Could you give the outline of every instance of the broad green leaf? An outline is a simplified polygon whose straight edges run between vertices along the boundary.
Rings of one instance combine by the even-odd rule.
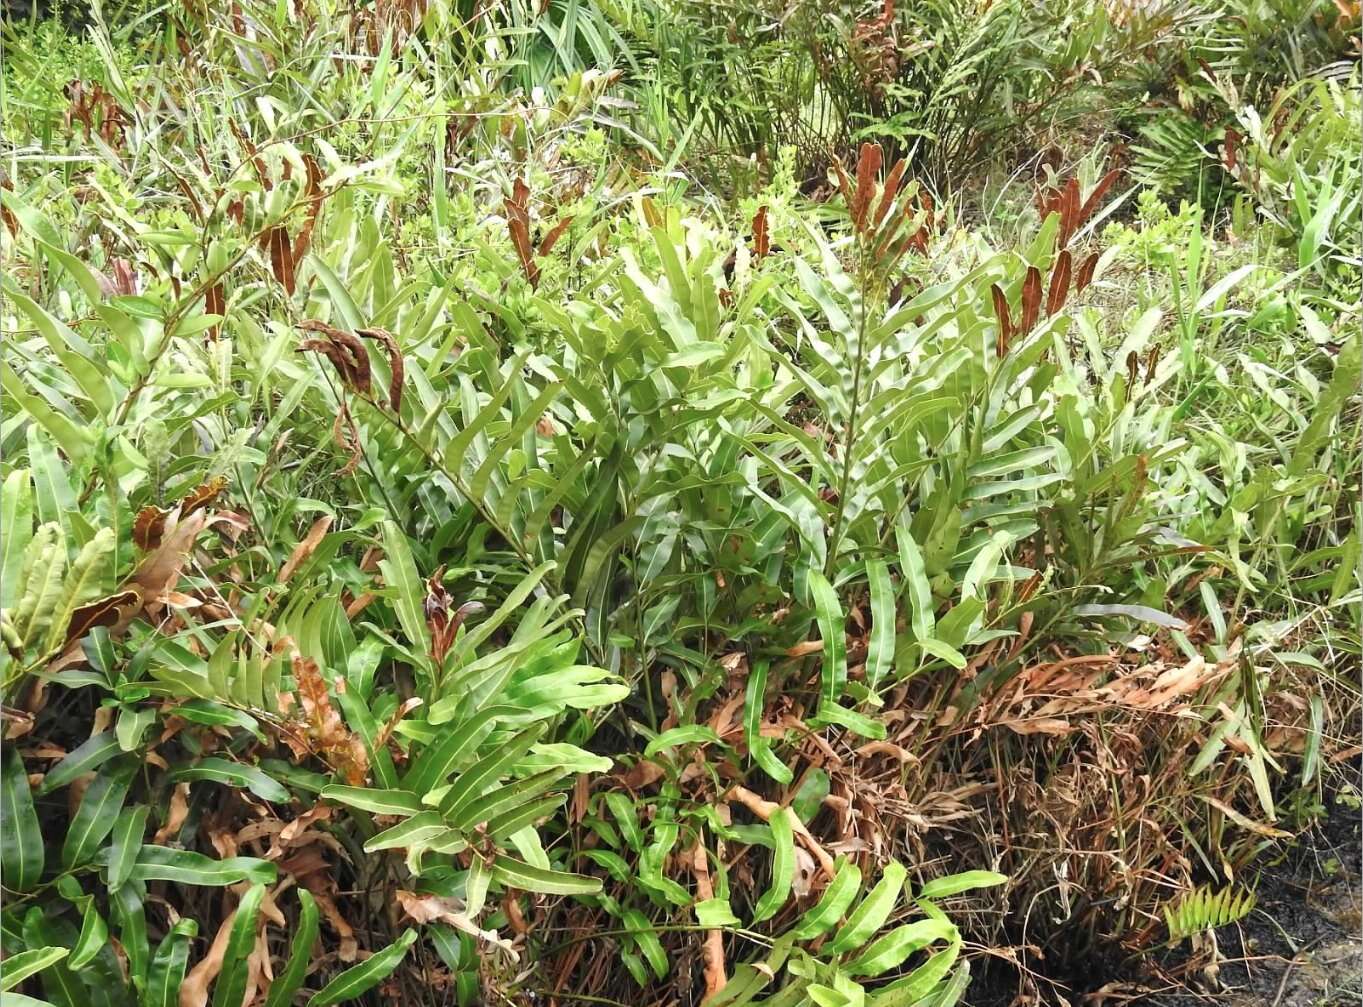
[[[962,892],[978,888],[996,886],[1008,882],[1008,876],[996,872],[980,870],[974,870],[947,876],[930,881],[916,894],[919,900],[931,900],[945,898]]]
[[[257,920],[265,889],[264,884],[256,883],[241,898],[234,913],[222,968],[215,983],[212,1003],[214,1007],[241,1007],[246,991],[246,986],[250,970],[249,959],[255,945]]]
[[[105,838],[112,831],[120,814],[134,775],[139,763],[130,757],[105,766],[87,788],[79,806],[67,829],[62,850],[62,863],[67,870],[85,863],[94,855]]]
[[[113,828],[108,865],[107,877],[110,891],[117,891],[130,877],[140,851],[150,808],[145,804],[138,804],[121,812]]]
[[[722,744],[721,739],[712,728],[704,725],[691,724],[675,727],[663,732],[649,742],[644,751],[644,757],[649,758],[666,749],[688,744]]]
[[[108,416],[115,407],[114,394],[100,367],[93,360],[94,350],[71,329],[21,292],[13,282],[6,281],[4,288],[6,297],[27,314],[62,364],[71,374],[100,416]]]
[[[795,862],[794,830],[789,816],[793,813],[788,809],[783,809],[771,817],[768,823],[771,835],[773,852],[771,874],[771,884],[759,899],[754,909],[752,922],[757,923],[770,918],[783,906],[789,897],[794,876]]]
[[[861,946],[879,930],[895,907],[902,893],[907,873],[904,867],[896,861],[890,861],[884,869],[881,878],[847,919],[828,947],[832,953],[841,954]]]
[[[844,915],[859,890],[861,882],[861,872],[854,864],[844,858],[839,858],[833,879],[824,891],[817,903],[806,912],[791,934],[800,941],[812,940],[833,928]]]
[[[793,779],[793,771],[771,752],[769,740],[761,735],[761,728],[765,699],[765,688],[769,664],[768,660],[756,660],[751,668],[745,687],[744,720],[745,740],[750,754],[767,775],[779,783],[788,785]]]
[[[1083,604],[1075,607],[1072,611],[1075,616],[1086,617],[1120,616],[1170,629],[1174,629],[1182,631],[1187,629],[1187,624],[1184,620],[1147,606],[1119,604]]]
[[[895,647],[896,623],[895,597],[886,564],[878,560],[868,560],[866,564],[872,619],[865,665],[866,682],[871,689],[875,689],[879,681],[891,670]]]
[[[546,725],[540,722],[531,726],[458,775],[450,789],[440,804],[440,813],[455,822],[459,821],[461,813],[522,758],[543,733]]]
[[[44,947],[14,953],[8,956],[0,967],[0,991],[8,991],[48,966],[68,956],[68,949],[60,947]]]
[[[327,1007],[354,999],[376,986],[396,970],[417,938],[417,932],[409,927],[395,942],[364,961],[343,971],[309,999],[307,1007]]]
[[[290,800],[290,793],[284,786],[256,767],[215,757],[208,757],[191,766],[182,767],[174,770],[168,776],[175,781],[196,781],[205,780],[246,789],[263,800],[284,804]]]
[[[148,975],[147,988],[143,997],[144,1007],[179,1007],[179,991],[185,975],[191,938],[197,934],[198,927],[195,919],[183,918],[176,923],[163,939],[152,959]]]
[[[63,583],[60,601],[53,612],[48,636],[43,648],[45,652],[55,651],[64,641],[71,618],[77,608],[104,593],[105,582],[112,579],[111,561],[116,547],[115,532],[109,528],[102,528],[82,548]]]
[[[875,976],[899,965],[913,953],[937,941],[959,940],[956,927],[948,922],[932,919],[925,919],[898,927],[870,943],[860,955],[841,966],[852,976]]]
[[[493,862],[493,876],[503,884],[523,891],[559,895],[590,895],[601,891],[601,880],[575,874],[535,867],[505,855],[498,855]]]
[[[447,828],[444,818],[437,812],[428,810],[420,813],[379,833],[366,841],[363,848],[367,853],[396,848],[406,848],[420,844],[444,832]]]
[[[274,882],[277,872],[276,866],[269,861],[248,857],[236,857],[216,860],[195,852],[153,845],[143,845],[130,874],[131,880],[150,881],[168,881],[182,884],[221,887],[245,881],[270,884]]]
[[[33,536],[33,524],[35,515],[32,480],[28,469],[16,469],[6,477],[0,493],[0,527],[6,531],[0,544],[0,609],[13,609],[23,585],[19,577],[22,569],[24,553]]]
[[[515,707],[501,705],[487,707],[471,716],[454,729],[445,731],[437,742],[416,758],[412,767],[402,780],[403,789],[423,796],[445,781],[461,762],[470,757],[491,728],[498,720],[514,716],[524,711]]]
[[[400,624],[417,657],[423,660],[431,653],[431,640],[424,614],[425,586],[418,573],[407,538],[397,524],[392,520],[383,522],[383,541],[385,557],[380,563],[385,583],[394,594],[393,606]]]
[[[381,789],[335,785],[329,785],[319,794],[323,799],[336,801],[361,810],[376,814],[395,815],[416,815],[424,810],[420,798],[409,790]]]
[[[741,926],[741,922],[734,914],[728,900],[720,898],[713,898],[697,902],[693,908],[699,925],[709,928],[724,928]]]
[[[94,771],[121,752],[114,730],[107,730],[91,737],[69,753],[46,774],[38,790],[40,796],[69,784],[82,775]]]
[[[271,985],[265,1007],[290,1007],[294,997],[303,982],[312,959],[312,950],[319,933],[319,915],[313,895],[301,886],[296,889],[300,905],[299,923],[293,934],[288,961],[282,973],[278,974]]]
[[[13,891],[26,892],[34,888],[41,878],[45,859],[44,842],[33,803],[25,766],[16,748],[7,747],[0,762],[0,865],[5,887]]]
[[[920,641],[932,638],[935,627],[935,607],[922,554],[905,520],[895,526],[895,532],[905,584],[908,588],[911,611],[911,626],[914,637]]]
[[[808,576],[809,589],[815,609],[823,646],[823,667],[821,673],[821,686],[820,705],[835,705],[842,695],[847,677],[844,618],[843,613],[834,588],[821,572],[811,569]]]

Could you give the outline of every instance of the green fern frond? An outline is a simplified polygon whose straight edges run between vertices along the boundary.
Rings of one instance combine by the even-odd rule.
[[[1163,911],[1171,942],[1177,942],[1195,934],[1225,926],[1243,919],[1256,905],[1256,893],[1245,890],[1237,891],[1232,885],[1216,891],[1210,886],[1203,886],[1184,894],[1176,901],[1164,904]]]

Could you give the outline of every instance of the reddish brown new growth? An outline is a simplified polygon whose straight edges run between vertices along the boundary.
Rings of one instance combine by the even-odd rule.
[[[287,230],[281,224],[270,228],[262,237],[262,244],[268,249],[273,275],[289,295],[293,295],[295,288],[294,265],[294,255]]]
[[[219,282],[210,286],[205,295],[205,312],[209,314],[225,316],[225,297],[223,284]],[[216,340],[219,333],[219,327],[215,325],[206,331],[210,340]]]
[[[754,254],[759,261],[769,253],[770,248],[768,226],[768,207],[764,205],[757,210],[752,222],[752,229],[754,244]]]
[[[89,85],[79,79],[68,82],[65,89],[69,103],[64,117],[68,130],[74,121],[80,123],[88,140],[95,133],[109,146],[121,145],[130,120],[111,95],[103,89],[100,83],[94,82]]]
[[[1063,308],[1067,297],[1071,277],[1072,259],[1069,250],[1061,250],[1052,271],[1046,303],[1046,316],[1050,317]]]
[[[1041,298],[1041,275],[1036,266],[1028,266],[1022,290],[1022,316],[1020,332],[1025,335],[1031,331],[1039,318]]]
[[[1060,226],[1057,235],[1057,247],[1062,249],[1066,247],[1078,231],[1090,218],[1107,192],[1120,176],[1119,169],[1112,169],[1102,177],[1086,199],[1081,199],[1078,180],[1072,176],[1061,188],[1050,187],[1037,193],[1036,201],[1038,210],[1043,220],[1053,212],[1060,215]]]
[[[537,286],[540,271],[534,260],[533,251],[529,232],[528,185],[523,179],[517,178],[514,183],[512,195],[504,200],[509,234],[523,269],[532,287]]]
[[[872,221],[872,227],[877,230],[881,227],[897,195],[900,184],[907,169],[907,159],[901,158],[895,164],[885,182],[883,192]]]
[[[1013,334],[1012,324],[1006,296],[999,285],[996,283],[991,285],[991,294],[998,327],[996,346],[997,358],[1002,359],[1006,356]]]
[[[875,182],[875,178],[882,164],[883,154],[878,144],[864,143],[861,149],[857,169],[856,191],[850,209],[854,227],[859,232],[863,230],[867,211]]]
[[[478,601],[467,602],[451,612],[452,599],[442,582],[445,568],[442,564],[428,580],[424,609],[432,639],[431,654],[433,662],[438,666],[442,665],[457,636],[458,630],[468,616],[482,610],[484,606]]]
[[[1092,281],[1097,263],[1099,259],[1099,253],[1095,252],[1087,257],[1080,266],[1075,283],[1075,293],[1081,293]]]
[[[559,220],[551,230],[541,239],[538,250],[538,256],[543,257],[548,255],[561,237],[572,224],[574,217],[568,216]]]

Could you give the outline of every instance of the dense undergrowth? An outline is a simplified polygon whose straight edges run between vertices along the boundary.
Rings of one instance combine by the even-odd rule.
[[[1094,986],[1152,966],[1146,953],[1250,912],[1256,863],[1333,801],[1359,798],[1335,770],[1358,754],[1360,372],[1357,4],[1112,3],[714,4],[677,0],[472,4],[418,0],[189,0],[12,19],[3,26],[3,608],[2,926],[4,1005],[479,1004],[942,1005],[959,1001],[981,962],[1016,970],[1019,992],[1045,999],[1073,968]]]

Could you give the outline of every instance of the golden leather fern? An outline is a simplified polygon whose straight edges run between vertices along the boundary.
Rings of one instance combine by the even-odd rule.
[[[1184,894],[1178,901],[1164,904],[1163,910],[1171,942],[1176,942],[1198,933],[1234,923],[1248,915],[1256,903],[1256,893],[1241,890],[1238,894],[1232,885],[1217,891],[1208,886],[1203,886]]]

